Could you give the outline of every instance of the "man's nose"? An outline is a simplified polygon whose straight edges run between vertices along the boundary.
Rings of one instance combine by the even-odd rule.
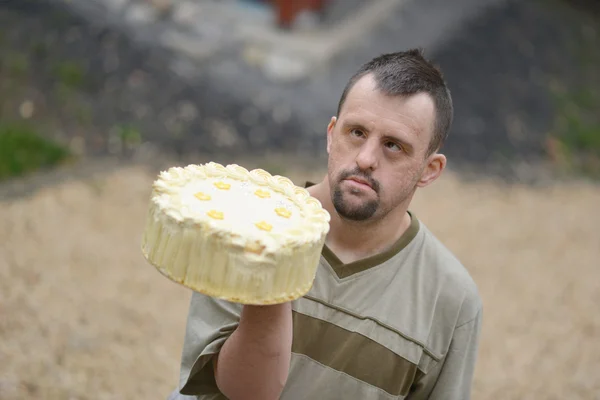
[[[374,140],[367,140],[360,149],[358,155],[357,153],[356,162],[358,166],[361,170],[373,170],[377,168],[378,158],[378,149]]]

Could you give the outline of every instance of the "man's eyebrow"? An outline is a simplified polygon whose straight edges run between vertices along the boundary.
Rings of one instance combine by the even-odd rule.
[[[367,132],[369,131],[369,129],[361,123],[353,120],[348,119],[350,120],[344,120],[343,125],[345,127],[347,127],[358,128]]]

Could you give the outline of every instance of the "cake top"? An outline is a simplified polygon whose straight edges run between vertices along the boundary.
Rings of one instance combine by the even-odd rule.
[[[210,234],[227,234],[247,250],[261,253],[265,251],[275,251],[281,247],[296,246],[318,241],[328,232],[330,216],[318,200],[311,196],[307,190],[293,184],[290,179],[278,175],[274,176],[261,169],[249,170],[234,164],[225,166],[211,162],[203,165],[189,165],[184,168],[174,167],[162,172],[154,183],[153,187],[152,200],[167,218],[166,223],[191,226],[200,229],[204,229]]]

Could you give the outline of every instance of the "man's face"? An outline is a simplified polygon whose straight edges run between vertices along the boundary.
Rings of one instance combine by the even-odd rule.
[[[400,205],[408,205],[417,186],[424,186],[438,177],[445,164],[445,157],[439,165],[441,155],[427,156],[427,149],[433,134],[435,111],[433,100],[426,94],[419,94],[408,97],[390,97],[378,91],[372,77],[368,75],[358,80],[349,93],[337,119],[333,118],[328,127],[329,178],[334,207],[340,216],[348,220],[361,221],[380,219]]]

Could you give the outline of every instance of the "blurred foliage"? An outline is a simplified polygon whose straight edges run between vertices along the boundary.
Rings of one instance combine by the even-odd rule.
[[[31,127],[22,123],[0,123],[0,180],[2,180],[23,175],[41,168],[45,168],[56,165],[69,159],[71,155],[68,149],[42,137]]]
[[[556,84],[551,87],[556,112],[550,147],[551,157],[569,171],[595,178],[600,178],[600,111],[600,50],[598,46],[600,42],[600,15],[589,14],[584,17],[580,15],[581,23],[576,31],[576,39],[572,54],[566,56],[572,57],[574,70],[577,77],[575,81],[569,82],[558,79]]]
[[[67,61],[56,64],[53,71],[55,76],[60,83],[65,86],[72,89],[76,89],[81,87],[84,81],[85,75],[85,69],[79,64],[75,62]]]
[[[84,96],[87,80],[87,70],[84,63],[66,54],[61,54],[53,50],[53,44],[47,38],[34,36],[30,37],[13,35],[5,26],[0,25],[0,181],[29,174],[38,170],[52,167],[74,159],[74,150],[69,149],[70,138],[92,125],[94,111]]]
[[[21,78],[25,76],[29,68],[29,64],[28,59],[26,56],[19,54],[15,54],[6,60],[6,68],[9,74],[14,78]]]
[[[140,131],[135,127],[131,125],[123,125],[117,127],[118,134],[119,138],[123,144],[127,147],[134,147],[141,144],[142,138]]]

